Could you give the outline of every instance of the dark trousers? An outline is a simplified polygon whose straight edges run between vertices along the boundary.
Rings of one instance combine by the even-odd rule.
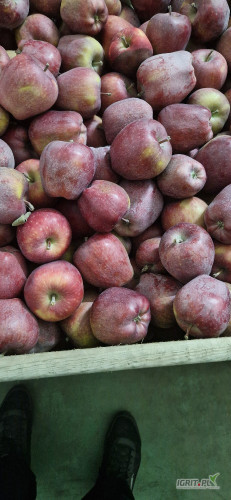
[[[21,458],[14,455],[8,455],[0,459],[0,500],[36,500],[36,479],[34,474],[29,467]],[[112,478],[103,479],[103,478],[99,476],[94,487],[84,496],[82,500],[134,500],[134,497],[126,482]]]

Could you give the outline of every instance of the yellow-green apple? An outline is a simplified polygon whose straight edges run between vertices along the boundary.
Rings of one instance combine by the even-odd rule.
[[[0,136],[1,136],[5,133],[8,128],[10,120],[10,117],[8,112],[1,106],[0,107]]]
[[[36,319],[39,327],[39,334],[38,339],[34,347],[27,352],[30,354],[39,353],[43,352],[47,352],[54,349],[57,350],[57,346],[65,341],[65,339],[58,323],[53,323],[48,321],[44,321],[40,319]]]
[[[188,16],[192,24],[192,36],[201,42],[206,43],[216,39],[227,29],[229,20],[230,10],[226,0],[196,0],[195,2],[191,2],[191,0],[184,0],[180,8],[180,13]]]
[[[32,11],[36,11],[45,15],[53,18],[54,17],[60,17],[60,8],[61,0],[30,0],[30,8]]]
[[[8,224],[0,224],[0,247],[2,247],[8,245],[14,240],[15,234],[15,228]]]
[[[29,11],[29,0],[2,0],[0,4],[0,27],[7,28],[13,31],[17,27],[22,24],[24,20],[27,16]]]
[[[104,112],[102,118],[102,123],[104,130],[106,138],[108,144],[111,144],[117,135],[124,127],[130,123],[144,118],[147,119],[153,119],[153,111],[151,106],[145,101],[139,99],[135,97],[131,98],[120,100],[109,105]]]
[[[108,14],[111,15],[115,15],[119,16],[121,12],[122,6],[120,0],[105,0],[105,4],[106,4],[108,10]]]
[[[136,27],[140,27],[140,21],[134,9],[127,5],[123,5],[122,9],[119,15],[120,18],[124,19],[134,26]]]
[[[137,95],[135,84],[131,79],[119,73],[115,72],[111,72],[104,74],[101,78],[101,113],[103,113],[107,107],[111,104],[120,100],[132,97],[136,97]]]
[[[215,254],[214,263],[212,269],[211,275],[215,278],[219,280],[231,283],[231,245],[224,244],[222,243],[214,242],[215,248]]]
[[[159,253],[159,246],[161,237],[156,237],[147,239],[140,244],[136,252],[135,257],[136,263],[138,267],[143,272],[162,273],[166,271],[162,264],[160,260]]]
[[[101,81],[100,77],[93,69],[85,67],[79,67],[68,71],[58,76],[57,80],[59,92],[58,98],[56,104],[59,109],[70,110],[79,112],[84,119],[88,119],[97,114],[100,109],[101,103]]]
[[[126,250],[123,245],[117,237],[110,233],[102,234],[96,233],[81,245],[76,251],[73,257],[74,264],[79,270],[85,280],[90,284],[97,287],[108,288],[114,286],[122,286],[132,279],[133,275],[133,270]]]
[[[55,78],[49,70],[39,61],[28,55],[21,53],[11,60],[2,70],[0,82],[0,104],[18,120],[23,120],[45,111],[52,107],[56,100],[58,95],[58,86]]]
[[[158,13],[163,12],[167,12],[169,4],[171,3],[171,0],[142,0],[142,2],[139,0],[132,0],[132,4],[139,18],[142,22],[148,20],[153,16]]]
[[[221,54],[222,54],[226,61],[228,66],[229,72],[231,69],[231,56],[230,52],[231,34],[231,27],[230,27],[226,30],[225,30],[219,39],[218,42],[216,46],[216,50]]]
[[[177,292],[181,289],[182,285],[177,280],[170,276],[165,276],[161,274],[147,273],[142,275],[141,275],[139,283],[136,288],[137,291],[147,297],[150,303],[151,319],[151,323],[156,326],[163,328],[167,328],[175,326],[176,322],[173,311],[173,301]]]
[[[179,281],[186,284],[188,282],[197,276],[204,274],[210,274],[214,260],[215,253],[213,240],[206,230],[196,224],[184,223],[179,223],[167,230],[161,238],[159,249],[160,259],[163,265],[170,275],[171,275]]]
[[[44,66],[49,64],[49,71],[56,77],[59,73],[60,68],[61,64],[61,57],[60,53],[56,47],[50,43],[42,40],[29,40],[24,43],[22,49],[22,53],[32,56],[39,60]]]
[[[29,308],[35,315],[44,320],[49,321],[60,321],[70,316],[81,303],[83,296],[83,283],[81,275],[76,267],[64,260],[59,260],[47,263],[40,266],[33,270],[27,280],[24,289],[24,295],[26,303]]]
[[[191,25],[190,21],[187,16],[182,15],[176,12],[172,12],[170,7],[169,13],[159,13],[153,16],[149,21],[147,25],[146,34],[150,41],[153,48],[153,53],[156,54],[168,53],[180,50],[184,50],[187,45],[191,35]]]
[[[108,57],[108,53],[110,44],[113,37],[116,34],[121,30],[125,28],[128,28],[132,26],[129,22],[124,19],[123,19],[116,15],[108,15],[107,21],[106,21],[100,34],[100,41],[103,47],[106,59]]]
[[[115,226],[125,215],[129,209],[130,205],[130,200],[126,191],[120,186],[112,182],[104,180],[95,180],[88,188],[84,189],[78,200],[78,206],[84,218],[87,222],[96,232],[103,233],[110,232]]]
[[[189,335],[196,338],[202,338],[217,337],[224,332],[229,323],[230,315],[230,295],[229,290],[226,284],[210,276],[202,275],[195,278],[181,288],[176,295],[173,305],[174,313],[178,324],[186,333],[186,339]]]
[[[68,199],[76,199],[92,180],[95,172],[94,155],[89,147],[84,145],[73,142],[59,141],[51,141],[44,149],[40,158],[40,173],[43,186],[46,193],[52,197],[62,197]]]
[[[171,158],[172,154],[172,148],[169,137],[163,125],[157,121],[152,119],[139,119],[125,126],[116,136],[111,145],[110,151],[111,165],[113,170],[118,174],[129,180],[143,180],[150,179],[157,176],[165,169]]]
[[[90,323],[90,313],[93,302],[99,295],[95,290],[91,291],[86,290],[82,303],[78,307],[71,316],[61,322],[60,325],[62,329],[71,340],[73,345],[77,347],[84,348],[89,348],[98,346],[100,343],[93,334]]]
[[[85,121],[85,123],[87,134],[87,145],[90,147],[97,148],[107,146],[107,143],[102,123],[102,118],[96,115],[95,115],[90,119]]]
[[[7,52],[4,47],[0,45],[0,75],[1,73],[1,72],[4,66],[6,66],[10,60],[10,58],[8,54],[7,53]]]
[[[212,129],[214,135],[218,134],[223,128],[228,118],[230,111],[230,105],[228,100],[224,94],[217,89],[209,88],[201,88],[192,93],[188,99],[187,102],[192,105],[198,105],[203,106],[207,108],[211,111],[211,117],[210,121]]]
[[[218,135],[202,147],[199,151],[195,157],[196,160],[203,164],[206,171],[207,176],[207,180],[204,187],[204,191],[207,193],[217,193],[226,186],[231,183],[231,171],[230,167],[231,157],[231,136],[227,135]]]
[[[94,155],[95,161],[95,168],[96,168],[93,180],[105,180],[110,181],[116,183],[118,183],[119,179],[119,176],[113,171],[111,167],[110,154],[110,147],[108,144],[108,146],[93,148],[95,147],[91,147],[91,149]]]
[[[60,8],[60,14],[62,19],[67,25],[73,33],[82,33],[94,36],[98,34],[107,20],[108,14],[108,10],[104,0],[62,0]]]
[[[28,273],[26,261],[21,252],[14,246],[9,245],[0,248],[0,299],[8,299],[18,297],[23,289],[27,278]]]
[[[141,243],[147,239],[158,237],[163,235],[163,229],[159,221],[156,221],[156,222],[152,224],[146,229],[141,233],[139,235],[132,238],[132,249],[135,253]]]
[[[13,153],[11,149],[6,142],[1,139],[0,140],[0,167],[14,168],[15,164],[14,156]]]
[[[18,123],[10,125],[5,133],[1,138],[9,145],[12,150],[14,157],[16,166],[27,159],[36,158],[37,156],[30,143],[28,135],[28,128]]]
[[[205,169],[201,163],[190,157],[182,154],[174,154],[171,159],[165,170],[157,177],[157,185],[161,192],[166,196],[179,199],[187,197],[191,197],[198,193],[204,187],[207,178]]]
[[[158,119],[165,128],[168,134],[171,138],[171,142],[173,150],[182,153],[186,152],[203,145],[213,137],[212,122],[212,113],[208,108],[195,102],[188,100],[189,104],[179,103],[168,105],[159,112]]]
[[[5,167],[1,167],[0,170],[0,224],[10,224],[14,222],[17,218],[26,213],[28,189],[28,181],[22,173],[10,168]]]
[[[88,35],[82,34],[77,34],[73,35],[69,35],[61,37],[59,41],[58,48],[62,58],[62,69],[64,72],[72,69],[76,67],[86,67],[90,68],[94,70],[99,74],[101,74],[103,70],[104,56],[104,51],[102,45],[94,38]]]
[[[65,216],[55,209],[49,208],[41,208],[33,212],[25,224],[18,226],[16,236],[17,234],[17,243],[22,253],[27,260],[40,264],[60,259],[71,243],[72,233],[70,225]]]
[[[166,203],[161,214],[161,220],[162,226],[165,231],[171,227],[179,223],[184,222],[195,224],[202,227],[205,227],[204,220],[204,215],[206,210],[208,206],[206,202],[200,198],[193,196],[195,197],[186,198],[181,200],[173,201],[166,202]]]
[[[55,46],[59,45],[58,44],[59,38],[59,32],[54,22],[48,17],[40,13],[36,13],[28,16],[25,20],[15,32],[15,36],[18,47],[21,49],[26,41],[31,40],[40,40],[45,41]]]
[[[206,210],[204,215],[204,219],[207,231],[211,234],[211,236],[220,242],[230,246],[231,242],[231,184],[229,184],[218,193],[213,200],[209,205]]]
[[[34,149],[39,156],[41,156],[43,150],[46,145],[55,140],[72,141],[79,143],[86,144],[87,140],[87,134],[85,124],[84,126],[82,117],[77,111],[62,111],[50,110],[32,119],[28,131],[29,138]]]
[[[91,236],[94,232],[92,228],[88,225],[81,213],[76,200],[68,200],[61,198],[56,205],[56,209],[62,213],[66,218],[71,226],[73,239]]]
[[[38,339],[39,333],[39,327],[36,319],[27,308],[22,300],[18,298],[14,298],[10,299],[4,299],[0,300],[0,321],[1,325],[0,342],[0,352],[8,352],[18,354],[25,353],[35,345]]]
[[[116,224],[115,229],[119,235],[131,237],[139,235],[141,233],[156,221],[162,210],[164,201],[162,195],[156,186],[156,183],[151,179],[143,181],[131,181],[123,179],[120,183],[120,185],[128,194],[130,201],[130,207],[123,218]]]
[[[39,165],[39,160],[35,159],[29,159],[19,164],[15,169],[20,172],[25,176],[29,183],[28,201],[36,208],[43,208],[52,207],[55,203],[55,199],[50,197],[46,194],[42,185],[40,172]]]
[[[146,336],[151,317],[149,300],[142,294],[130,289],[117,287],[111,287],[100,294],[93,303],[90,315],[90,322],[93,333],[97,339],[105,344],[111,345],[126,344],[132,344],[141,340]]]
[[[177,51],[175,52],[162,54],[153,56],[145,60],[139,67],[137,73],[137,88],[140,96],[150,104],[156,112],[167,106],[171,104],[179,103],[184,100],[187,95],[192,91],[196,83],[196,79],[193,66],[192,65],[192,57],[190,53],[186,51]]]
[[[218,51],[205,48],[203,49],[199,49],[192,52],[192,63],[194,68],[196,79],[196,84],[195,89],[204,88],[211,88],[220,90],[224,84],[227,76],[228,68],[226,60]]]
[[[138,68],[142,62],[153,55],[153,51],[151,43],[143,31],[133,26],[126,27],[114,35],[111,41],[108,51],[108,61],[112,69],[129,77],[134,78]]]

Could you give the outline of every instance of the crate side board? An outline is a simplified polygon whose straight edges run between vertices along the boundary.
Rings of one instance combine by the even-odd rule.
[[[51,352],[36,354],[30,354],[6,356],[0,357],[0,382],[7,381],[33,379],[102,372],[107,372],[131,369],[136,369],[200,363],[214,362],[231,360],[231,338],[225,337],[217,339],[196,339],[188,341],[177,341],[143,344],[125,345],[105,347],[100,347],[88,349],[76,349],[65,351]]]

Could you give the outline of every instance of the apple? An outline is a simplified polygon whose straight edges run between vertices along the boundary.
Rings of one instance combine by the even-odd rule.
[[[214,1],[202,0],[196,0],[195,2],[191,2],[191,0],[184,0],[180,8],[180,13],[188,16],[192,24],[192,36],[203,43],[206,43],[216,39],[227,29],[229,20],[230,10],[226,0],[218,0]]]
[[[0,283],[0,299],[8,299],[18,297],[23,289],[27,278],[28,272],[26,262],[23,256],[19,250],[13,246],[8,245],[0,248],[0,274],[1,278]]]
[[[105,344],[111,345],[126,344],[132,344],[141,340],[146,336],[151,317],[149,300],[140,293],[126,288],[115,287],[111,287],[100,294],[93,303],[90,315],[90,322],[93,333],[97,339]]]
[[[95,163],[95,173],[93,179],[94,180],[105,180],[113,182],[117,184],[119,180],[119,176],[113,171],[111,167],[110,154],[110,147],[108,144],[107,146],[101,147],[91,147],[91,149],[94,155]]]
[[[197,105],[204,106],[211,111],[211,117],[210,121],[212,128],[213,134],[215,135],[220,132],[223,128],[228,118],[230,111],[230,105],[228,100],[224,94],[217,89],[207,88],[201,88],[192,93],[188,99],[188,103],[192,105]]]
[[[215,253],[213,241],[211,237],[205,229],[195,224],[185,223],[184,222],[175,225],[166,231],[161,238],[159,249],[160,259],[166,270],[175,278],[182,283],[186,283],[201,274],[210,274],[214,260]]]
[[[231,245],[215,242],[215,255],[214,262],[211,273],[213,277],[219,280],[231,283]]]
[[[81,245],[76,251],[73,257],[74,264],[79,270],[86,281],[93,286],[105,288],[109,288],[113,286],[123,286],[133,278],[133,270],[126,250],[117,237],[110,233],[102,234],[98,234],[96,233]]]
[[[192,57],[190,53],[186,51],[177,51],[175,52],[156,55],[143,61],[139,67],[137,73],[137,88],[141,97],[151,105],[155,112],[171,104],[179,103],[184,100],[187,95],[192,91],[196,83],[196,79],[193,66],[192,65]]]
[[[11,225],[7,224],[0,224],[0,247],[3,247],[10,244],[14,239],[15,235],[15,230]]]
[[[2,138],[8,145],[11,149],[13,153],[16,165],[17,165],[26,160],[32,158],[36,158],[37,156],[31,145],[29,140],[27,128],[19,123],[10,125],[5,133]]]
[[[158,119],[165,128],[168,134],[171,138],[171,143],[174,151],[181,153],[184,153],[200,146],[201,146],[213,138],[212,123],[212,116],[211,111],[204,106],[190,100],[189,99],[189,104],[180,103],[169,105],[159,112]]]
[[[7,65],[10,60],[10,58],[7,52],[4,47],[0,45],[0,75],[2,70],[6,65]]]
[[[22,215],[26,213],[26,208],[28,204],[27,200],[28,188],[28,182],[22,173],[15,170],[5,167],[1,167],[0,170],[0,224],[10,224],[14,222],[18,218]]]
[[[25,224],[21,225],[17,228],[17,243],[23,255],[30,261],[40,264],[60,259],[70,245],[72,236],[71,228],[69,223],[62,213],[52,208],[41,208],[33,212]]]
[[[202,164],[194,159],[182,154],[174,154],[172,157],[166,168],[157,178],[157,185],[163,195],[174,198],[183,199],[192,197],[200,191],[205,184],[207,178],[205,169]]]
[[[177,292],[182,288],[182,284],[170,276],[163,276],[162,274],[146,273],[141,276],[139,283],[136,287],[136,291],[144,295],[150,301],[151,323],[156,326],[163,328],[167,328],[175,326],[176,322],[173,310],[173,301]]]
[[[107,143],[102,123],[102,118],[96,115],[95,115],[90,119],[85,121],[85,123],[87,134],[87,144],[89,147],[98,148],[107,146]]]
[[[28,129],[29,138],[34,149],[39,156],[41,156],[42,152],[46,145],[55,140],[68,141],[72,141],[79,143],[86,144],[87,140],[87,134],[85,125],[84,125],[82,116],[77,111],[62,111],[50,110],[32,119]]]
[[[31,354],[51,351],[58,346],[63,343],[65,340],[59,325],[58,323],[54,323],[37,319],[37,321],[39,328],[39,334],[38,339],[34,347],[31,348],[28,352],[28,354]]]
[[[90,148],[87,146],[73,142],[59,141],[51,141],[44,149],[40,158],[40,173],[43,186],[46,193],[52,197],[58,197],[60,196],[67,199],[74,199],[78,197],[85,188],[89,185],[93,178],[95,171],[94,156]]]
[[[88,225],[86,221],[82,215],[78,206],[77,200],[68,200],[61,198],[56,205],[56,209],[62,213],[66,218],[71,226],[72,234],[74,240],[80,238],[91,236],[94,232],[92,228]]]
[[[174,52],[180,50],[184,50],[188,44],[191,34],[191,25],[190,21],[187,16],[182,15],[176,12],[172,12],[171,7],[168,13],[160,13],[153,16],[149,21],[147,25],[146,34],[152,45],[154,54],[158,54]]]
[[[207,178],[204,188],[204,193],[217,193],[226,186],[231,183],[231,171],[230,167],[231,157],[231,136],[227,135],[218,135],[202,147],[199,151],[194,158],[202,164],[206,170]]]
[[[135,256],[135,260],[137,265],[141,270],[141,272],[165,273],[166,271],[160,260],[159,253],[159,246],[161,237],[155,237],[153,238],[147,239],[140,244],[136,252]]]
[[[181,288],[176,295],[173,305],[176,320],[179,325],[186,333],[186,339],[189,335],[197,338],[201,338],[217,337],[224,332],[229,323],[230,315],[230,295],[229,290],[226,284],[211,277],[212,276],[202,275],[196,277]]]
[[[113,103],[118,101],[132,97],[136,97],[137,93],[134,81],[122,74],[115,72],[108,72],[101,77],[101,112],[103,113],[108,106]]]
[[[23,162],[16,167],[16,170],[22,173],[28,181],[29,183],[28,201],[36,208],[52,207],[55,202],[54,198],[49,197],[45,192],[42,185],[39,166],[39,160],[35,159],[30,159]]]
[[[194,89],[207,88],[211,88],[215,89],[220,90],[224,84],[227,76],[228,68],[226,60],[217,50],[204,48],[192,52],[192,64],[194,68],[196,79],[196,84]]]
[[[218,193],[213,200],[209,205],[206,210],[204,216],[205,223],[207,231],[211,234],[211,236],[220,242],[227,245],[231,244],[231,184],[229,184]]]
[[[21,49],[26,41],[31,40],[41,40],[50,43],[56,47],[58,45],[59,37],[59,33],[57,28],[54,22],[48,17],[40,13],[36,13],[30,15],[26,17],[25,21],[19,26],[15,32],[15,36],[18,47]]]
[[[23,120],[45,111],[51,107],[56,101],[58,94],[58,86],[55,78],[45,66],[39,61],[28,55],[21,53],[11,60],[2,70],[0,82],[0,104],[18,120]]]
[[[11,149],[6,142],[1,139],[0,140],[0,167],[4,167],[13,169],[15,165],[15,162],[13,153]]]
[[[98,34],[107,20],[108,14],[108,10],[104,0],[62,0],[60,8],[60,14],[62,19],[67,25],[73,33],[82,33],[94,36]]]
[[[104,25],[100,34],[100,41],[103,47],[106,59],[108,58],[109,47],[111,43],[113,36],[116,34],[121,30],[125,28],[128,28],[132,26],[129,22],[124,19],[123,19],[116,15],[108,15],[107,21]]]
[[[172,154],[172,147],[169,141],[169,137],[163,125],[157,121],[152,119],[139,119],[125,126],[116,136],[111,145],[110,151],[111,165],[113,170],[118,174],[129,180],[144,180],[154,178],[165,169],[171,158]]]
[[[148,239],[157,237],[162,236],[163,232],[163,230],[159,221],[156,221],[156,222],[152,224],[140,234],[132,238],[132,248],[135,253],[136,251],[142,242]]]
[[[124,74],[129,77],[134,78],[138,68],[142,62],[153,55],[153,51],[151,43],[143,31],[133,26],[130,26],[119,31],[113,37],[110,44],[107,57],[110,65],[113,70]]]
[[[139,28],[140,26],[140,21],[134,9],[135,8],[132,8],[128,5],[124,5],[124,3],[121,12],[118,14],[120,18],[124,19],[134,26]]]
[[[21,25],[24,20],[27,16],[29,11],[29,0],[2,0],[0,4],[0,28],[6,28],[13,30],[20,25]]]
[[[142,2],[139,0],[132,0],[132,4],[139,18],[142,22],[148,20],[153,16],[158,13],[163,12],[167,12],[169,4],[171,3],[171,0],[142,0]]]
[[[60,16],[60,8],[61,0],[30,0],[30,9],[34,11],[34,10],[38,12],[47,16],[54,17],[56,17],[55,18]]]
[[[56,77],[58,76],[61,64],[61,56],[59,50],[52,44],[42,40],[33,40],[33,39],[25,42],[22,48],[22,53],[29,55],[36,58],[42,63],[44,67],[47,63],[49,66],[49,71]]]
[[[79,112],[84,119],[88,119],[95,115],[99,111],[101,104],[100,89],[101,91],[101,83],[100,76],[92,69],[85,67],[79,67],[68,71],[58,76],[57,80],[59,92],[58,98],[56,102],[57,107],[61,109],[75,111]]]
[[[103,114],[102,119],[103,128],[105,133],[106,139],[108,144],[112,143],[118,133],[127,125],[132,122],[136,121],[140,119],[153,119],[153,111],[150,105],[146,102],[135,97],[133,98],[129,98],[117,101],[107,107]]]
[[[106,4],[108,10],[108,14],[110,15],[114,15],[119,16],[121,12],[122,6],[120,0],[105,0],[105,4]]]
[[[137,181],[130,181],[123,179],[120,183],[120,185],[128,194],[130,201],[130,207],[123,218],[115,225],[115,231],[122,236],[134,237],[142,233],[152,224],[156,221],[162,211],[164,202],[161,194],[153,180]]]
[[[195,196],[188,198],[184,199],[175,201],[170,201],[166,203],[161,214],[161,222],[162,226],[165,231],[171,227],[179,223],[188,223],[197,224],[198,226],[205,227],[204,220],[204,215],[206,210],[208,206],[206,202],[200,198]]]
[[[38,267],[31,272],[26,282],[24,289],[24,295],[26,303],[30,310],[38,317],[44,320],[53,322],[60,321],[70,316],[81,303],[83,296],[83,283],[81,275],[75,266],[63,260],[46,263]]]
[[[219,39],[217,44],[216,45],[216,49],[225,59],[227,63],[229,71],[231,70],[231,57],[229,47],[230,47],[231,33],[231,27],[227,27],[229,28],[225,30]]]
[[[104,59],[104,53],[102,45],[94,38],[88,35],[82,34],[77,34],[73,35],[68,35],[61,37],[59,41],[58,48],[62,58],[62,68],[64,72],[72,69],[76,67],[87,67],[95,70],[98,74],[102,74]]]
[[[11,299],[4,299],[0,300],[0,322],[1,326],[0,341],[0,351],[4,353],[7,352],[16,354],[20,354],[28,352],[28,350],[34,347],[38,339],[39,333],[39,327],[36,319],[27,308],[21,299],[17,298],[13,298]]]

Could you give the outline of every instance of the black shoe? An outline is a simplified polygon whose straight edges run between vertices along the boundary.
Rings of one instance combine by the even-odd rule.
[[[0,457],[8,455],[12,453],[22,457],[30,466],[30,452],[31,444],[32,422],[32,400],[25,386],[21,385],[16,385],[8,392],[0,407]]]
[[[125,480],[131,490],[133,489],[138,470],[140,465],[141,457],[141,441],[138,428],[135,420],[131,414],[125,411],[123,412],[119,412],[114,418],[107,432],[104,447],[104,451],[100,473],[101,477],[115,477]]]

